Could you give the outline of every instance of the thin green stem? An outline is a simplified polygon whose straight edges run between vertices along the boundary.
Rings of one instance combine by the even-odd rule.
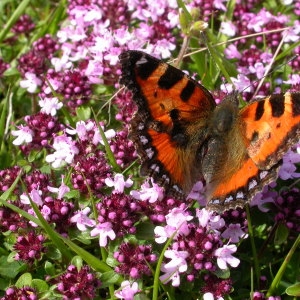
[[[250,240],[252,251],[253,260],[254,272],[256,278],[256,282],[257,286],[259,285],[260,273],[259,261],[258,260],[257,252],[254,239],[254,234],[252,225],[251,216],[249,209],[249,205],[246,205],[246,209],[248,225],[248,229]]]
[[[300,244],[300,234],[299,234],[293,245],[285,258],[275,277],[272,282],[266,296],[269,297],[274,294],[275,294],[275,291],[286,269],[286,268],[292,257],[297,248]]]

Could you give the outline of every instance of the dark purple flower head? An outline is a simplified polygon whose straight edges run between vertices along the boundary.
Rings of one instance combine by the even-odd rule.
[[[17,260],[21,260],[31,265],[37,260],[39,260],[46,251],[46,247],[42,245],[45,239],[42,235],[37,235],[35,232],[31,231],[30,232],[24,235],[18,237],[17,241],[14,246],[14,248],[17,253],[15,256],[16,261]]]
[[[66,202],[62,200],[56,199],[51,198],[53,197],[46,197],[44,201],[44,204],[42,208],[42,213],[45,219],[50,223],[55,223],[55,230],[61,233],[66,233],[70,227],[73,227],[74,225],[70,220],[74,213],[74,204],[70,202]]]
[[[137,157],[136,151],[132,141],[128,138],[128,130],[124,129],[123,131],[118,131],[115,137],[115,138],[110,141],[110,146],[115,158],[117,163],[123,168],[125,168],[133,162]]]
[[[27,37],[28,36],[30,32],[34,30],[35,26],[30,16],[26,14],[22,15],[21,15],[19,19],[14,25],[12,28],[12,31],[16,34],[24,33]]]
[[[177,207],[179,207],[182,202],[182,201],[172,198],[165,197],[165,198],[160,201],[157,201],[153,203],[149,203],[148,201],[140,201],[139,204],[141,206],[143,214],[149,217],[149,218],[153,224],[160,224],[165,222],[166,220],[166,216],[172,208]]]
[[[127,92],[120,93],[114,98],[114,102],[116,105],[118,109],[118,111],[116,115],[116,119],[126,125],[127,123],[128,125],[137,109],[136,105],[132,99],[132,93],[129,91],[125,91]]]
[[[284,191],[276,198],[275,203],[277,210],[275,217],[275,222],[279,223],[283,223],[288,229],[298,233],[300,232],[300,193],[299,189],[295,188],[289,191]]]
[[[210,275],[205,275],[203,279],[205,285],[201,288],[201,292],[204,294],[209,293],[212,295],[211,299],[218,299],[222,297],[222,298],[230,293],[232,289],[232,280],[230,279],[222,279],[215,276],[216,275],[208,274]]]
[[[56,40],[48,34],[45,35],[45,36],[39,39],[33,43],[33,50],[41,54],[46,58],[48,59],[52,58],[56,51],[58,51],[60,47]]]
[[[105,184],[104,182],[107,177],[111,174],[111,168],[108,164],[104,153],[100,150],[93,144],[86,141],[82,141],[75,143],[79,150],[79,154],[75,155],[73,165],[74,169],[71,175],[71,181],[74,188],[79,190],[82,194],[88,194],[89,190],[96,196],[102,196],[102,189]]]
[[[21,288],[14,287],[10,287],[6,290],[5,295],[5,296],[0,299],[2,300],[36,300],[38,299],[38,295],[37,291],[33,288],[26,286],[25,286]]]
[[[50,68],[47,72],[46,76],[51,85],[52,89],[54,89],[57,94],[61,95],[63,99],[62,102],[69,108],[73,111],[77,107],[89,101],[91,93],[92,95],[91,85],[87,77],[78,69],[68,70],[57,72]],[[41,98],[52,97],[56,97],[52,93],[51,89],[45,81],[40,94]]]
[[[22,169],[18,166],[14,166],[8,169],[0,170],[0,191],[3,192],[4,192],[10,188],[14,181],[15,181],[21,170]],[[18,194],[18,192],[19,191],[15,190],[15,193]]]
[[[197,273],[198,274],[201,270],[214,272],[216,269],[215,258],[214,254],[215,250],[219,248],[222,244],[219,236],[207,231],[207,229],[200,226],[198,227],[193,224],[189,224],[189,229],[190,231],[188,235],[179,235],[176,240],[172,245],[172,249],[178,251],[186,251],[188,254],[186,260],[188,264],[192,268],[185,274],[189,275],[193,275],[194,277],[198,277]]]
[[[45,194],[49,192],[48,187],[52,185],[50,180],[49,175],[41,173],[39,170],[32,170],[34,171],[28,173],[24,175],[24,182],[28,191],[29,194],[33,189],[41,191]]]
[[[140,219],[139,213],[141,209],[140,205],[130,196],[126,195],[122,193],[111,193],[113,194],[103,197],[101,202],[97,204],[98,215],[98,220],[100,223],[111,222],[113,230],[118,237],[122,237],[127,233],[133,234],[136,232],[136,228],[134,224]]]
[[[110,28],[114,29],[118,29],[119,28],[123,25],[128,25],[130,21],[130,16],[128,11],[127,2],[128,1],[120,0],[99,0],[98,4],[102,11],[102,20],[105,21],[109,20]]]
[[[32,137],[32,142],[20,146],[23,153],[28,154],[31,150],[35,149],[40,150],[46,147],[50,147],[51,142],[54,134],[62,130],[64,126],[59,123],[57,118],[47,114],[40,112],[38,114],[26,116],[24,119],[26,123],[28,130],[30,130]]]
[[[18,63],[18,67],[17,67],[23,78],[24,78],[26,73],[32,73],[39,76],[46,72],[46,71],[48,67],[48,62],[47,60],[42,53],[32,50],[24,54],[19,58]]]
[[[29,72],[34,74],[38,76],[44,74],[48,68],[50,61],[54,54],[59,48],[59,46],[55,40],[49,35],[45,35],[45,36],[41,38],[33,43],[33,48],[28,52],[24,54],[19,58],[18,63],[18,69],[24,78],[25,73]]]
[[[88,266],[83,266],[79,271],[74,265],[70,265],[65,273],[54,280],[57,285],[57,291],[62,295],[64,300],[76,299],[80,299],[89,300],[95,299],[96,295],[96,291],[99,287],[101,285],[100,281],[96,278],[95,274],[92,272]]]
[[[225,223],[225,224],[229,224],[233,223],[236,224],[240,224],[242,228],[247,228],[247,223],[248,225],[246,213],[244,209],[238,208],[236,209],[227,211],[222,214],[222,218],[224,219]]]
[[[289,62],[289,64],[293,69],[295,72],[299,72],[300,68],[300,46],[296,47],[293,51],[294,56],[295,55],[294,59]],[[300,7],[300,3],[299,1],[299,5]],[[300,87],[298,90],[299,91]]]
[[[198,18],[206,22],[210,21],[212,14],[215,16],[216,10],[214,6],[214,1],[212,0],[193,0],[195,1],[191,1],[191,7],[200,9],[200,14],[201,14]]]
[[[6,207],[0,207],[0,230],[1,232],[5,232],[9,230],[13,232],[17,231],[21,228],[27,228],[28,226],[28,220],[24,218],[19,214]],[[16,205],[16,203],[13,204]]]
[[[135,279],[140,278],[144,275],[150,275],[151,271],[149,265],[157,260],[157,256],[153,253],[150,245],[135,245],[127,243],[122,243],[117,252],[114,253],[114,258],[120,263],[115,269],[115,271],[124,275],[130,276],[130,277]]]

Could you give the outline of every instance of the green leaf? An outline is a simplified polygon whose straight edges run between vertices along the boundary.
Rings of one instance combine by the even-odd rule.
[[[300,282],[295,283],[297,284],[292,285],[286,289],[286,293],[291,296],[298,297],[300,297]]]
[[[280,223],[277,228],[275,233],[275,237],[274,240],[275,245],[280,245],[285,242],[286,242],[287,238],[288,238],[289,232],[288,228],[282,223]]]
[[[72,241],[62,237],[63,241],[75,252],[93,268],[98,271],[104,272],[106,271],[110,271],[111,269],[108,265],[103,262],[96,257],[91,254],[84,249],[72,242]]]
[[[82,107],[84,106],[76,108],[76,114],[79,120],[83,120],[84,121],[90,119],[91,115],[91,108],[89,107]]]
[[[77,255],[78,256],[74,256],[71,261],[71,264],[75,265],[78,270],[80,270],[82,268],[83,262],[82,258],[81,257]]]
[[[0,31],[0,44],[4,40],[7,34],[10,30],[11,28],[17,21],[22,14],[24,14],[25,9],[26,9],[30,2],[30,0],[23,0],[15,10],[9,19],[6,23],[4,27],[3,25],[2,31]]]
[[[32,282],[31,286],[36,289],[39,293],[41,293],[45,292],[49,290],[49,286],[48,285],[44,280],[38,279],[33,279]]]
[[[154,231],[155,225],[154,227],[153,223],[147,222],[145,222],[138,224],[136,228],[137,228],[136,237],[136,238],[141,240],[145,240],[149,241],[150,240],[154,240]]]
[[[9,263],[6,256],[2,256],[1,258],[0,256],[0,275],[1,275],[5,278],[10,278],[12,279],[16,277],[19,272],[23,269],[24,264],[18,261],[16,261]]]
[[[79,190],[72,190],[70,191],[65,194],[64,193],[64,198],[69,199],[75,199],[73,198],[78,199],[80,197],[80,193]]]
[[[101,287],[108,286],[114,284],[119,283],[121,279],[121,276],[114,271],[107,271],[109,272],[104,272],[100,277],[100,279],[102,283]]]
[[[51,262],[47,261],[45,263],[45,271],[48,275],[53,276],[56,274],[56,270],[55,267]]]
[[[21,275],[15,284],[15,285],[17,288],[21,288],[25,286],[30,286],[31,288],[32,280],[32,275],[29,273],[25,273]]]

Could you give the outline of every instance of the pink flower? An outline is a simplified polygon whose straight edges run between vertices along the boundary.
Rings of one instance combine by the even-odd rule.
[[[213,294],[214,293],[207,292],[209,293],[205,293],[203,296],[203,300],[214,300],[215,298]],[[224,300],[224,298],[222,297],[217,297],[217,300]]]
[[[224,22],[225,21],[221,22],[221,26],[220,31],[221,32],[224,34],[228,36],[234,36],[236,33],[237,29],[235,25],[231,22],[230,21]]]
[[[294,152],[290,150],[283,156],[283,162],[281,167],[279,170],[279,177],[284,180],[290,179],[293,178],[298,178],[300,177],[300,173],[296,173],[297,169],[295,165],[295,164],[300,162],[300,157],[299,153],[295,152]]]
[[[125,182],[124,177],[122,174],[116,174],[114,177],[114,179],[108,178],[105,179],[105,184],[110,187],[114,187],[114,189],[113,193],[117,193],[122,194],[124,191],[125,187],[127,188],[132,186],[133,182],[129,177]]]
[[[139,191],[134,190],[130,192],[130,195],[134,198],[138,200],[144,201],[148,201],[147,200],[151,203],[153,203],[157,201],[158,200],[162,200],[164,195],[163,188],[154,183],[152,178],[151,177],[151,182],[152,186],[150,186],[149,181],[147,181],[141,186],[141,190]]]
[[[276,186],[276,182],[273,182],[263,188],[263,191],[255,195],[251,202],[251,206],[253,206],[257,205],[259,210],[260,210],[263,212],[268,212],[269,210],[268,206],[266,204],[270,203],[274,203],[274,201],[278,195],[279,194],[275,191],[269,190],[269,186],[271,186],[271,188],[274,188]]]
[[[245,92],[251,92],[252,86],[253,86],[249,78],[246,76],[242,74],[238,74],[237,78],[231,78],[232,81],[235,87],[238,91]]]
[[[220,269],[227,269],[227,264],[233,267],[237,267],[239,265],[240,261],[239,259],[232,256],[231,254],[236,252],[238,250],[237,249],[236,245],[224,245],[224,246],[218,249],[216,249],[214,254],[217,258],[217,263]]]
[[[157,226],[154,230],[156,236],[155,241],[158,243],[163,243],[169,238],[176,232],[176,235],[180,234],[183,235],[187,236],[188,235],[190,231],[188,225],[188,221],[192,220],[194,218],[191,216],[181,208],[175,208],[171,210],[171,212],[167,215],[166,216],[166,221],[167,225],[165,227],[159,226]],[[173,238],[176,239],[176,236]]]
[[[32,189],[32,190],[29,194],[29,198],[26,194],[22,194],[20,197],[20,199],[21,203],[25,204],[29,204],[30,206],[30,199],[39,206],[41,206],[43,205],[43,201],[41,197],[42,193],[42,191],[34,189]]]
[[[283,81],[283,83],[294,85],[296,85],[300,84],[300,75],[298,74],[289,74],[289,79],[287,81]]]
[[[231,44],[224,50],[224,52],[226,56],[226,58],[231,59],[241,59],[242,55],[241,54],[238,50],[236,46],[237,45]]]
[[[241,225],[239,224],[229,224],[228,228],[224,231],[221,235],[223,238],[228,239],[233,243],[238,243],[241,238],[246,238],[248,235],[241,229]]]
[[[129,280],[128,282],[127,280],[121,283],[121,288],[120,290],[115,292],[115,296],[119,299],[129,300],[133,300],[134,299],[134,295],[140,291],[138,288],[138,284],[137,282],[133,282],[132,285]]]
[[[209,229],[217,230],[225,226],[225,222],[223,218],[222,219],[220,215],[214,215],[214,213],[203,208],[204,209],[197,209],[196,211],[196,215],[198,219],[199,223],[203,228],[206,227],[211,228]]]
[[[50,192],[56,193],[58,194],[57,199],[62,199],[66,193],[67,193],[71,190],[70,189],[67,185],[65,185],[63,181],[64,177],[64,175],[62,175],[61,178],[62,178],[62,182],[59,188],[51,187],[49,186],[47,187]]]
[[[168,263],[162,265],[161,271],[165,272],[166,273],[161,276],[160,275],[160,279],[164,284],[172,280],[172,286],[179,286],[180,284],[180,278],[179,273],[183,273],[187,271],[187,264],[186,259],[189,255],[187,251],[166,250],[164,254],[165,257],[171,259]]]
[[[86,231],[87,229],[87,227],[85,226],[94,227],[96,224],[95,220],[93,220],[87,217],[91,210],[88,206],[81,211],[78,211],[74,216],[70,218],[70,222],[75,223],[76,223],[77,228],[81,231]]]
[[[205,196],[204,193],[204,186],[202,181],[199,181],[195,183],[192,189],[187,197],[187,199],[193,199],[198,201],[198,202],[201,206],[205,206],[207,201]]]
[[[108,241],[107,240],[108,236],[111,240],[114,240],[116,237],[116,235],[112,228],[112,224],[109,222],[104,222],[106,223],[101,223],[96,225],[96,229],[95,227],[90,233],[92,237],[99,235],[99,243],[100,247],[104,247],[106,246]]]
[[[261,62],[257,62],[253,65],[255,66],[249,66],[249,70],[252,74],[256,74],[254,75],[259,79],[263,78],[263,77],[265,74],[265,70],[266,70],[264,66]]]

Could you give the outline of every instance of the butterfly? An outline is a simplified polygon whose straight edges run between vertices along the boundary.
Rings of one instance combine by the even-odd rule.
[[[164,187],[167,194],[184,199],[196,182],[201,180],[205,182],[206,186],[207,209],[221,213],[226,210],[242,207],[253,198],[255,194],[262,190],[263,186],[276,179],[282,158],[289,148],[299,140],[300,134],[300,93],[275,94],[251,103],[239,110],[238,92],[231,93],[217,106],[212,94],[203,86],[180,70],[164,62],[141,51],[130,50],[120,54],[121,72],[120,83],[126,86],[132,93],[132,98],[137,105],[138,109],[131,122],[130,137],[133,141],[141,160],[140,174],[144,176],[148,175],[152,177],[156,183]]]

